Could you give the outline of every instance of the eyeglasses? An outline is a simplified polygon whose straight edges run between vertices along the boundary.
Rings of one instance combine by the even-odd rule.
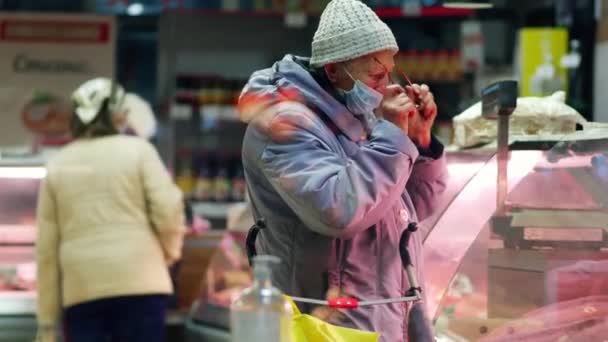
[[[406,87],[402,85],[403,81],[407,82],[408,85],[413,88],[413,83],[404,71],[397,65],[395,65],[392,72],[388,70],[389,69],[374,56],[374,60],[383,67],[389,78],[390,84],[396,84],[400,85],[404,88]],[[420,98],[417,97],[414,102],[417,109],[419,110],[423,108],[423,105]],[[401,82],[394,80],[401,78]]]

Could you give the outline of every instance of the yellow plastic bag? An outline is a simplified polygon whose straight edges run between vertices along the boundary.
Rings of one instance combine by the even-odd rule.
[[[364,331],[346,328],[332,325],[310,315],[302,314],[295,303],[287,295],[286,298],[290,303],[293,309],[292,332],[291,334],[292,342],[377,342],[381,334],[377,333]]]

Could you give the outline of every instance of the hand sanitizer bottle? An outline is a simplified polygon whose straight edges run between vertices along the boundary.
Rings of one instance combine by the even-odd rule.
[[[290,338],[292,315],[291,309],[280,290],[272,286],[271,279],[271,265],[280,263],[280,258],[262,255],[254,258],[254,281],[252,286],[244,290],[231,305],[231,333],[233,342],[290,342]]]

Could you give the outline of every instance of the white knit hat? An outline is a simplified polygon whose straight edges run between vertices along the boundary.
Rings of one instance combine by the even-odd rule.
[[[331,63],[345,61],[376,52],[386,50],[397,52],[398,46],[391,30],[367,5],[358,0],[332,0],[326,7],[323,12],[312,42],[312,51],[310,63],[314,67],[319,67]]]

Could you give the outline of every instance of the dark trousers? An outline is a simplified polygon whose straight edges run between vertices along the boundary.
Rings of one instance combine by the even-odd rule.
[[[165,314],[167,306],[167,295],[142,295],[140,296],[131,296],[117,297],[97,300],[71,306],[64,310],[64,333],[66,342],[165,342]]]

